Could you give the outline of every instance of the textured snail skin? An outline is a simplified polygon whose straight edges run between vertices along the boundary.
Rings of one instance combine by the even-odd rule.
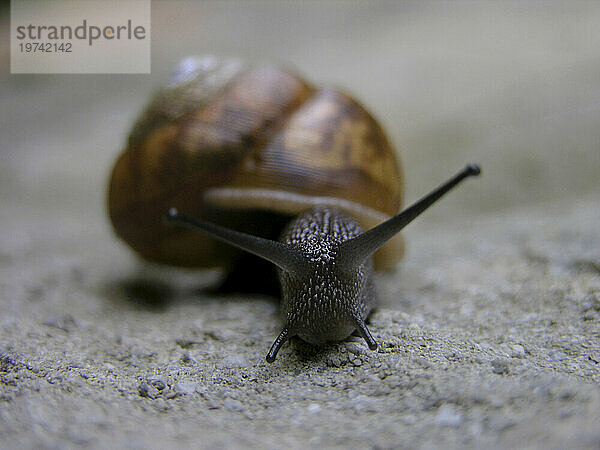
[[[362,231],[360,225],[350,217],[333,208],[317,208],[299,216],[290,223],[284,231],[281,241],[298,248],[307,255],[307,275],[296,275],[279,269],[279,275],[282,293],[281,309],[285,325],[289,335],[295,335],[312,344],[320,344],[330,341],[338,341],[347,337],[357,329],[357,321],[363,322],[374,307],[376,298],[373,280],[373,269],[372,258],[368,258],[356,269],[349,272],[340,267],[336,250],[339,244],[359,235]]]

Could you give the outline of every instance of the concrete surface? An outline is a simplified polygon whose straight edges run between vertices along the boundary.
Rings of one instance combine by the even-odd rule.
[[[0,151],[0,448],[440,448],[600,448],[600,100],[600,8],[598,3],[569,2],[509,3],[315,3],[227,2],[153,4],[153,76],[10,76],[7,38],[2,44]],[[314,80],[343,86],[365,102],[383,122],[399,149],[405,169],[408,201],[413,200],[470,160],[481,162],[484,177],[467,183],[407,229],[408,253],[395,272],[377,276],[382,306],[371,318],[371,328],[381,347],[373,353],[357,337],[322,349],[295,342],[285,346],[272,366],[263,359],[280,326],[276,299],[245,295],[215,296],[209,293],[220,273],[168,270],[143,264],[113,237],[104,212],[105,180],[132,121],[152,90],[181,56],[195,53],[213,53],[287,62]],[[5,9],[2,30],[9,23]]]

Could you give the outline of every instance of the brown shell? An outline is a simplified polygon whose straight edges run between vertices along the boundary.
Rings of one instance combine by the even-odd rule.
[[[317,204],[334,205],[355,217],[367,230],[400,210],[402,198],[402,181],[399,163],[381,127],[359,103],[340,91],[328,88],[317,89],[287,70],[267,65],[244,67],[236,60],[204,59],[186,60],[187,68],[177,74],[174,83],[158,93],[134,126],[126,149],[114,166],[109,186],[108,209],[116,233],[146,259],[166,264],[210,267],[227,265],[236,251],[195,231],[163,225],[162,217],[170,207],[258,235],[264,227],[253,214],[255,210],[277,211],[282,214],[295,215]],[[376,269],[390,268],[402,255],[402,240],[397,236],[375,254]]]

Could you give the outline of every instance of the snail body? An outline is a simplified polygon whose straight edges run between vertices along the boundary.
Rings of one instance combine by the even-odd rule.
[[[403,243],[397,232],[466,177],[479,174],[479,168],[472,164],[408,209],[398,214],[402,198],[402,181],[399,163],[381,127],[361,105],[342,92],[327,88],[318,89],[289,72],[271,65],[245,69],[235,60],[201,59],[185,62],[168,87],[158,93],[132,129],[127,148],[114,167],[109,186],[109,214],[117,234],[148,260],[181,266],[230,267],[238,256],[233,247],[275,264],[281,289],[281,310],[285,326],[268,353],[266,361],[273,362],[283,343],[293,335],[315,344],[344,339],[356,330],[373,350],[378,346],[364,322],[376,304],[373,270],[392,267],[402,255]],[[264,220],[263,210],[290,220],[281,230],[280,221]]]

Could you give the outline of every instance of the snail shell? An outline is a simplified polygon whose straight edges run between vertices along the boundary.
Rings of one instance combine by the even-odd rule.
[[[239,251],[193,230],[165,226],[161,219],[168,208],[175,207],[191,215],[254,234],[269,233],[274,240],[281,230],[273,230],[261,222],[270,217],[255,213],[262,210],[291,217],[318,205],[334,207],[356,219],[364,229],[369,229],[399,212],[402,201],[402,178],[399,162],[383,130],[364,107],[345,93],[331,88],[317,88],[288,70],[272,65],[245,65],[238,60],[203,57],[184,60],[168,85],[157,92],[133,127],[125,150],[118,159],[111,174],[108,196],[109,215],[116,233],[146,259],[171,265],[209,267],[230,266]],[[375,269],[391,268],[402,255],[403,241],[398,234],[374,255]]]

